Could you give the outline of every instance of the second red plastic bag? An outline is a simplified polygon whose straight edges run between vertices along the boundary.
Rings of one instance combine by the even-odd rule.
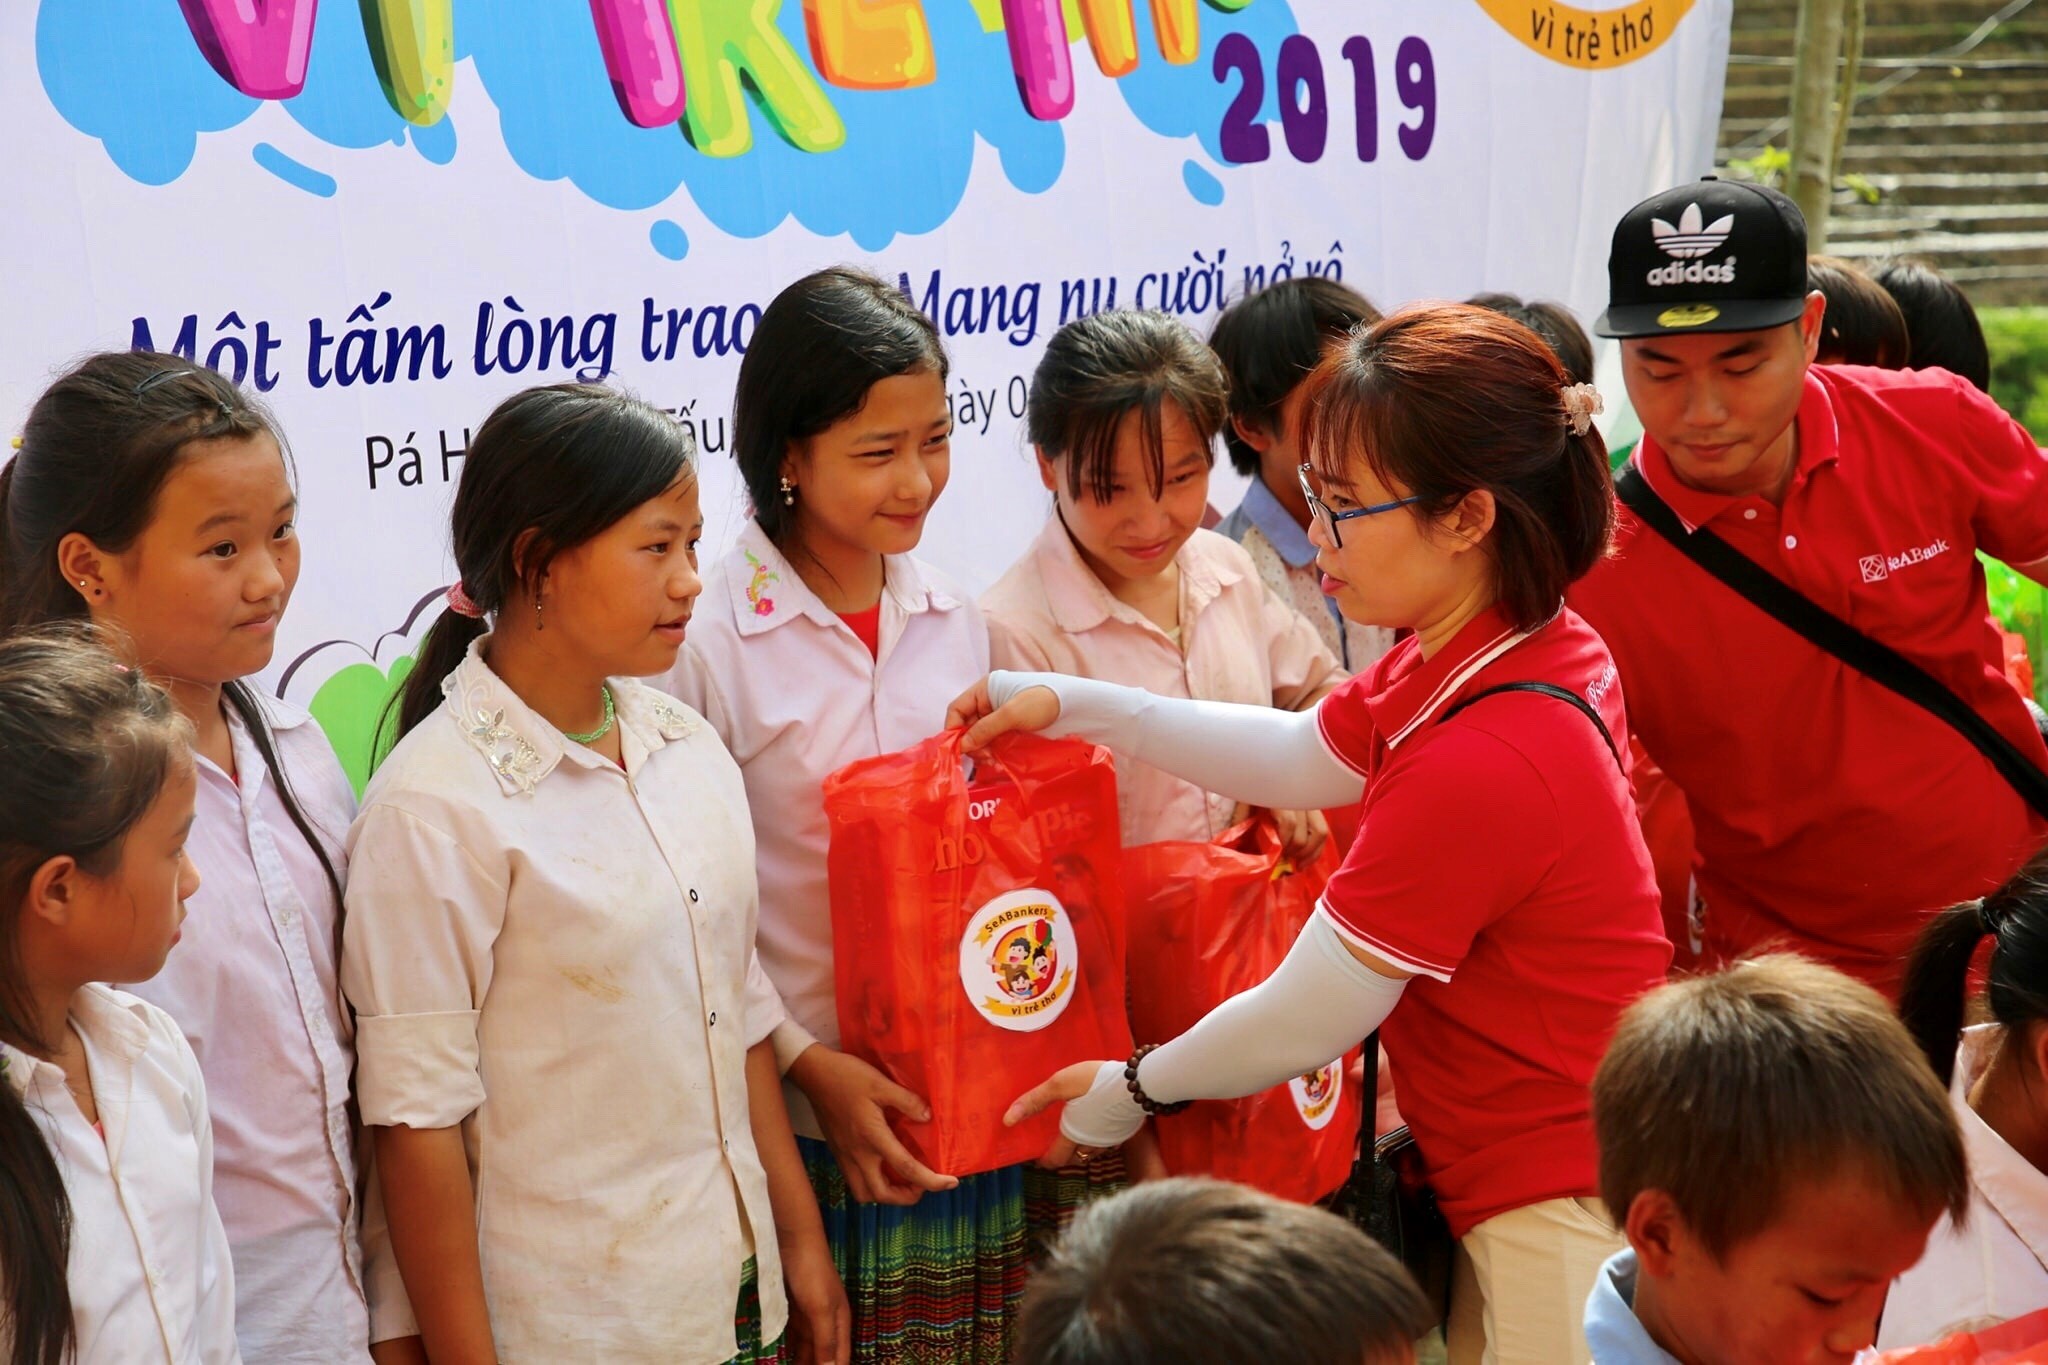
[[[1298,869],[1286,860],[1270,817],[1261,816],[1232,828],[1213,843],[1161,842],[1125,850],[1124,869],[1130,948],[1129,996],[1131,1029],[1144,1042],[1164,1042],[1180,1035],[1223,1001],[1264,981],[1287,955],[1338,862],[1334,849],[1328,846],[1313,863]],[[1361,1119],[1361,1096],[1346,1074],[1358,1052],[1243,1101],[1199,1102],[1184,1113],[1156,1120],[1162,1158],[1172,1174],[1207,1174],[1248,1184],[1282,1197],[1310,1203],[1341,1188],[1352,1171]]]

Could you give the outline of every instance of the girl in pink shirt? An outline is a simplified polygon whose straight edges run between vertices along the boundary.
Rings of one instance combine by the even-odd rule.
[[[1242,547],[1201,527],[1216,440],[1226,419],[1227,380],[1216,358],[1186,326],[1158,312],[1122,310],[1095,314],[1065,326],[1052,338],[1032,380],[1027,420],[1044,484],[1055,498],[1054,514],[1033,546],[982,599],[996,668],[1051,671],[1144,688],[1161,695],[1308,710],[1343,678],[1340,665],[1312,625],[1271,593]],[[1153,767],[1119,758],[1117,783],[1126,845],[1166,840],[1206,841],[1224,832],[1242,813],[1235,804]],[[1320,812],[1278,812],[1291,852],[1312,858],[1328,833]]]

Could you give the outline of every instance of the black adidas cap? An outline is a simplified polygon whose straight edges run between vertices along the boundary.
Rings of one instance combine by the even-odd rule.
[[[1623,338],[1694,332],[1727,332],[1756,330],[1791,322],[1801,315],[1806,299],[1806,226],[1799,208],[1785,195],[1757,184],[1709,178],[1654,195],[1628,211],[1615,230],[1609,260],[1610,302],[1594,326],[1601,336]]]

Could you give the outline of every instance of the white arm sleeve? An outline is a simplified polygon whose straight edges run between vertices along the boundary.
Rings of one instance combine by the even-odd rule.
[[[1221,1004],[1184,1035],[1150,1053],[1140,1066],[1139,1081],[1147,1096],[1161,1104],[1196,1099],[1232,1099],[1254,1094],[1342,1057],[1380,1026],[1398,1002],[1407,982],[1373,971],[1353,956],[1321,913],[1312,917],[1285,960],[1265,982]],[[1086,1147],[1117,1146],[1135,1133],[1145,1117],[1126,1086],[1123,1062],[1103,1065],[1088,1093],[1065,1106],[1060,1127],[1067,1138]]]
[[[1030,687],[1045,686],[1059,697],[1060,714],[1046,735],[1081,737],[1168,772],[1199,787],[1254,806],[1295,810],[1345,806],[1361,800],[1364,779],[1338,761],[1322,740],[1315,711],[1289,712],[1265,706],[1166,698],[1135,688],[1052,673],[996,671],[987,680],[992,703],[998,707]]]

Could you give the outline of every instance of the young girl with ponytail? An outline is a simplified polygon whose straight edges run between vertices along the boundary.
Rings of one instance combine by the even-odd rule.
[[[817,1362],[847,1361],[846,1305],[792,1135],[769,1039],[784,1012],[754,953],[757,900],[753,832],[739,769],[698,714],[634,680],[672,667],[700,592],[695,550],[702,528],[690,435],[661,410],[599,386],[568,385],[516,393],[493,412],[471,442],[453,507],[453,552],[460,579],[424,642],[398,705],[399,741],[374,776],[354,831],[342,982],[359,1018],[359,1106],[374,1135],[396,1254],[430,1360],[686,1365],[783,1361]]]
[[[0,1359],[11,1365],[232,1365],[240,1359],[235,1340],[234,1269],[213,1197],[213,1132],[198,1063],[171,1017],[102,981],[147,981],[165,964],[199,879],[183,847],[193,822],[196,779],[188,726],[165,693],[76,629],[39,631],[0,643],[0,925]]]
[[[1941,1078],[1949,1084],[1969,1163],[1972,1197],[1967,1220],[1944,1219],[1934,1230],[1921,1261],[1897,1281],[1884,1309],[1879,1348],[1922,1343],[2029,1313],[2048,1304],[2048,857],[2040,857],[1992,895],[1945,910],[1926,926],[1909,961],[1899,1012]],[[1985,1001],[1990,1021],[1965,1028],[1973,963],[1988,942]]]
[[[147,675],[165,688],[193,730],[198,795],[189,853],[203,876],[180,950],[154,979],[112,976],[174,1017],[200,1060],[219,1129],[215,1189],[234,1259],[242,1352],[266,1365],[361,1365],[374,1338],[403,1336],[411,1327],[394,1276],[366,1270],[358,1235],[358,1167],[349,1097],[354,1032],[336,986],[337,930],[353,794],[326,737],[307,713],[262,695],[246,680],[268,664],[300,570],[296,494],[278,430],[259,406],[217,372],[162,353],[112,352],[90,356],[50,386],[30,410],[20,451],[0,476],[0,622],[7,630],[87,618],[108,628]],[[404,1360],[393,1345],[375,1353],[380,1360]]]

